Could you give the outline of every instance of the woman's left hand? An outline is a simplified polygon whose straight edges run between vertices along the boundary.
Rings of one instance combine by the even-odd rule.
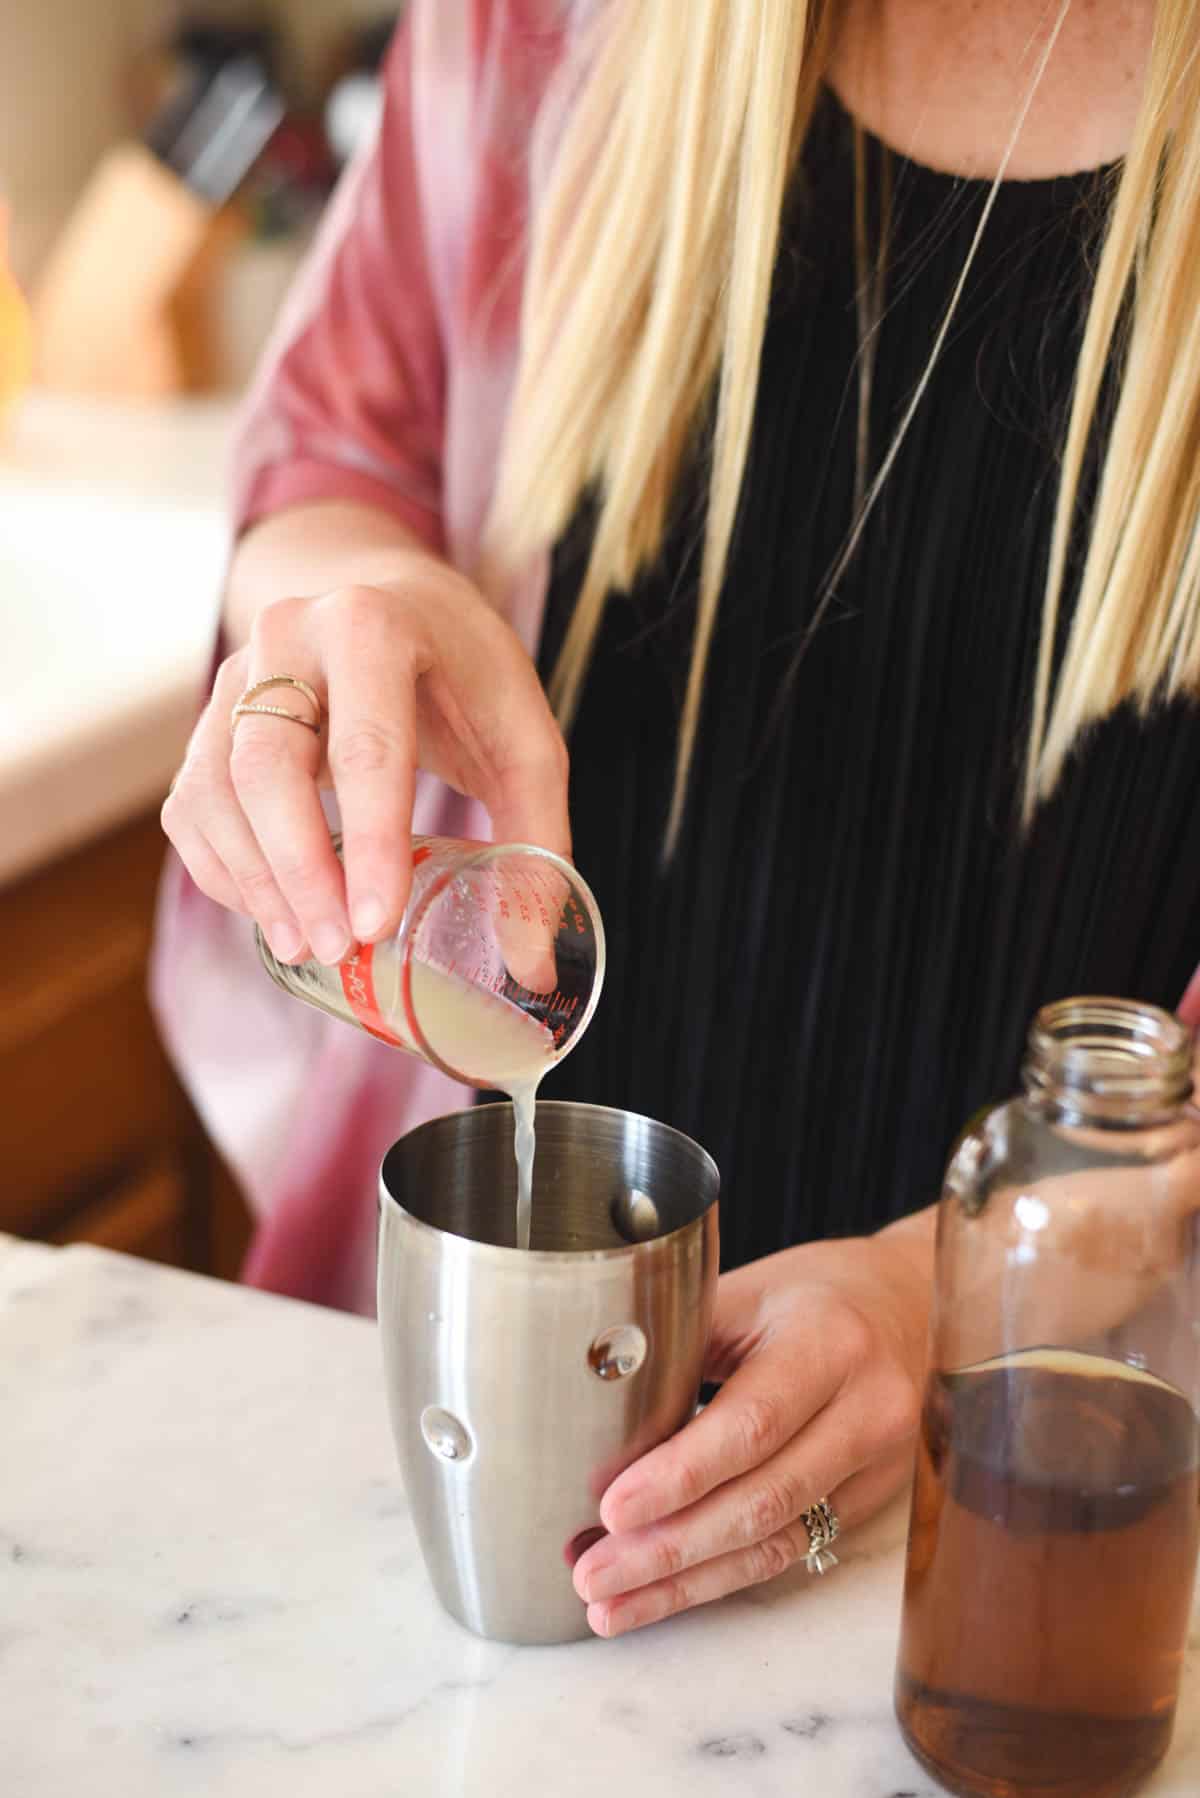
[[[617,1635],[779,1574],[809,1552],[809,1538],[801,1515],[819,1499],[828,1498],[845,1533],[852,1530],[897,1491],[910,1472],[924,1362],[932,1266],[933,1214],[930,1210],[868,1237],[812,1243],[765,1258],[721,1278],[705,1377],[723,1383],[713,1401],[678,1434],[627,1468],[605,1492],[600,1515],[608,1532],[574,1566],[574,1586],[588,1605],[588,1623],[601,1636]]]

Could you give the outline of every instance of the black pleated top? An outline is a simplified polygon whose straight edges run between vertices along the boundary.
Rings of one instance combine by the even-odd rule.
[[[822,103],[790,201],[765,349],[743,510],[725,584],[682,838],[669,868],[659,866],[694,612],[704,482],[688,479],[660,562],[631,595],[612,598],[571,738],[575,859],[599,897],[610,944],[605,994],[586,1038],[545,1083],[542,1094],[634,1108],[684,1129],[713,1152],[722,1170],[723,1264],[728,1267],[808,1238],[863,1231],[936,1198],[948,1148],[969,1113],[1016,1088],[1027,1022],[1043,1001],[1097,991],[1176,1004],[1200,956],[1200,726],[1191,707],[1166,708],[1144,725],[1122,711],[1094,730],[1027,838],[1017,827],[1020,762],[1029,713],[1060,444],[1107,188],[1105,174],[1003,184],[944,352],[852,566],[789,679],[789,667],[853,517],[858,419],[852,125],[832,96]],[[921,374],[988,194],[987,184],[935,173],[866,142],[874,236],[887,164],[893,189],[884,314],[875,349],[868,452],[876,463]],[[556,552],[540,663],[548,674],[570,618],[591,528],[586,506]]]

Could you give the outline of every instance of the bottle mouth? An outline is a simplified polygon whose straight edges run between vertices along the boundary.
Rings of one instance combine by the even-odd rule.
[[[1049,1097],[1058,1096],[1079,1107],[1118,1120],[1124,1111],[1139,1116],[1184,1102],[1192,1093],[1193,1034],[1182,1021],[1164,1009],[1141,1001],[1104,997],[1067,998],[1041,1008],[1030,1029],[1024,1075],[1029,1091]]]

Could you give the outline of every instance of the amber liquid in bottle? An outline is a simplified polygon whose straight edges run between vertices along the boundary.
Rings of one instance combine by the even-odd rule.
[[[897,1713],[908,1744],[944,1787],[967,1798],[1119,1798],[1136,1790],[1170,1744],[1200,1524],[1197,1418],[1183,1394],[1151,1376],[1107,1358],[1049,1349],[1033,1350],[930,1381],[921,1429],[897,1685]]]

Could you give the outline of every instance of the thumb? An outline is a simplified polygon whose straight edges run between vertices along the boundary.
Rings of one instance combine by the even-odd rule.
[[[754,1264],[721,1275],[718,1281],[711,1329],[704,1362],[703,1377],[706,1382],[723,1383],[762,1346],[766,1334],[763,1324],[761,1304],[761,1281]]]
[[[569,860],[573,851],[568,808],[568,760],[565,745],[551,720],[554,736],[533,757],[498,774],[488,793],[481,795],[492,823],[494,841],[530,844],[553,852]]]
[[[536,759],[505,770],[484,800],[491,818],[494,842],[532,845],[570,860],[572,847],[567,798],[567,755],[552,719],[553,737]],[[571,890],[565,875],[549,866],[535,871],[526,860],[514,865],[513,904],[502,907],[496,930],[505,962],[513,978],[536,993],[551,993],[559,983],[555,947]]]
[[[463,618],[465,629],[439,634],[437,668],[431,676],[430,695],[442,717],[454,785],[483,803],[489,813],[495,842],[527,842],[569,858],[571,850],[568,804],[569,760],[565,742],[533,662],[511,626],[477,597]]]
[[[461,773],[454,784],[483,803],[489,815],[495,844],[526,844],[570,859],[571,849],[568,801],[569,760],[564,740],[531,660],[510,627],[486,606],[470,613],[476,628],[448,641],[441,705],[456,745],[454,759]],[[556,990],[555,943],[569,892],[560,876],[561,895],[538,893],[540,903],[529,905],[523,918],[518,904],[506,920],[504,904],[498,906],[497,932],[510,974],[521,984],[543,994]],[[512,863],[513,881],[518,886],[537,873],[526,859]]]

